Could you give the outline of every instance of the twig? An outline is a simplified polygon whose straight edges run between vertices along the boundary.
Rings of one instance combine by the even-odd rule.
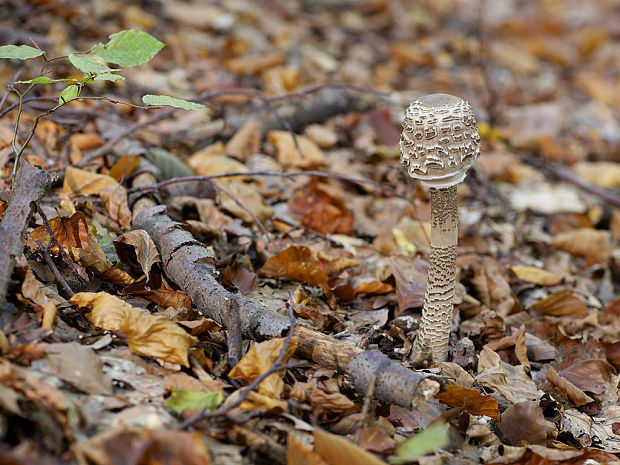
[[[377,376],[373,373],[370,378],[368,387],[364,397],[363,407],[361,413],[360,419],[357,430],[355,436],[354,443],[359,444],[360,439],[362,430],[364,426],[369,409],[371,400],[373,399],[376,384],[376,380]]]
[[[228,348],[228,363],[231,368],[238,364],[241,357],[241,344],[242,342],[240,321],[238,307],[238,303],[232,299],[228,299],[228,323],[227,321],[228,336],[227,342]]]
[[[50,236],[50,245],[52,242],[59,248],[59,253],[63,261],[74,273],[82,286],[85,288],[89,285],[78,272],[73,261],[69,259],[63,247],[55,235],[44,212],[43,211],[36,202],[32,202],[32,206],[38,213],[41,217],[43,221],[47,231]]]
[[[276,359],[268,370],[257,377],[246,387],[242,389],[236,400],[214,412],[208,412],[204,409],[176,426],[176,430],[183,430],[203,419],[228,415],[230,411],[242,404],[246,399],[250,392],[257,388],[266,378],[272,374],[283,370],[295,368],[307,365],[307,362],[302,362],[283,364],[281,363],[286,355],[295,331],[296,321],[293,310],[293,294],[289,290],[289,299],[288,312],[290,324],[288,333],[283,345]]]
[[[529,155],[521,154],[520,156],[529,164],[548,173],[553,177],[572,184],[584,191],[594,195],[604,200],[608,203],[616,207],[620,208],[620,196],[612,191],[594,186],[584,181],[559,164],[547,161],[543,161]]]
[[[266,176],[281,177],[314,176],[322,178],[334,179],[360,185],[366,184],[374,187],[392,195],[410,202],[410,199],[391,188],[375,181],[365,179],[353,178],[345,176],[317,171],[280,172],[256,170],[256,171],[239,172],[211,175],[199,175],[173,178],[151,185],[138,186],[128,189],[128,193],[139,192],[146,192],[154,190],[159,190],[173,184],[186,182],[199,181],[207,181],[220,178],[224,178],[244,176]]]
[[[48,246],[46,246],[39,240],[36,241],[40,248],[42,252],[43,257],[54,276],[54,277],[64,292],[66,296],[73,297],[75,294],[59,271],[52,259],[50,255]],[[51,244],[51,238],[50,241]]]
[[[244,205],[240,201],[237,197],[228,190],[220,185],[212,181],[213,186],[218,190],[225,194],[236,204],[244,211],[250,215],[254,220],[263,232],[265,238],[269,240],[271,236],[269,232],[265,226],[259,218],[250,210]]]

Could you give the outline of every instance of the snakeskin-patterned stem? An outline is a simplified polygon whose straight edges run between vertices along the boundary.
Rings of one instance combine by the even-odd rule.
[[[455,292],[457,244],[458,240],[458,202],[456,186],[443,189],[430,188],[431,198],[431,245],[429,259],[428,281],[425,294],[425,299],[421,321],[413,348],[411,360],[415,365],[427,360],[431,363],[445,361],[447,358],[450,332],[453,313],[453,300]]]

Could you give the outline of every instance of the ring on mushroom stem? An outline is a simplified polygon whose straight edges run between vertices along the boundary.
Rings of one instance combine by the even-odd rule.
[[[480,153],[480,140],[472,107],[463,99],[447,94],[430,94],[413,102],[406,110],[400,142],[401,152],[400,162],[408,167],[408,174],[430,190],[431,204],[431,242],[429,258],[428,280],[422,316],[412,353],[411,361],[415,364],[441,362],[447,359],[456,277],[456,260],[458,237],[458,202],[456,185],[464,180],[466,172]]]

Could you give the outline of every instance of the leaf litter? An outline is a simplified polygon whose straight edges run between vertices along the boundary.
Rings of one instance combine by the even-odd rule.
[[[620,234],[617,90],[617,8],[608,2],[537,3],[440,1],[419,3],[374,1],[343,6],[333,2],[168,2],[163,6],[106,1],[44,6],[10,0],[2,32],[0,74],[4,82],[14,82],[16,60],[24,60],[19,80],[37,76],[33,60],[44,53],[25,38],[30,37],[50,57],[72,53],[69,60],[85,71],[112,63],[127,66],[122,79],[103,81],[91,91],[124,102],[172,105],[181,109],[149,122],[157,113],[95,100],[74,101],[41,120],[23,159],[61,175],[62,181],[50,189],[25,232],[0,318],[0,460],[9,463],[135,463],[138,452],[143,463],[426,463],[611,463],[620,454],[618,391],[620,360]],[[252,340],[242,334],[231,303],[226,327],[204,316],[166,270],[172,257],[146,230],[131,228],[143,202],[159,204],[217,259],[207,262],[231,295],[242,294],[284,315],[289,307],[297,322],[358,349],[377,350],[407,365],[424,298],[428,252],[429,194],[409,183],[398,162],[398,138],[403,109],[411,99],[436,90],[466,97],[476,110],[484,145],[479,165],[459,189],[461,215],[456,303],[450,361],[427,368],[444,381],[442,390],[414,408],[386,404],[355,389],[350,377],[311,358],[302,364],[298,339]],[[36,116],[78,88],[52,79],[36,86],[36,99],[25,104],[17,144],[24,144]],[[0,187],[5,195],[11,183],[16,94],[5,93],[0,108]],[[137,55],[115,32],[124,29],[149,52]],[[192,175],[227,176],[174,184],[172,178]],[[74,79],[67,66],[58,64],[54,77]],[[3,195],[0,210],[4,222],[11,199]],[[326,178],[293,172],[319,170]],[[268,374],[251,392],[243,388]],[[270,374],[277,359],[286,366]],[[96,55],[73,53],[92,49]]]

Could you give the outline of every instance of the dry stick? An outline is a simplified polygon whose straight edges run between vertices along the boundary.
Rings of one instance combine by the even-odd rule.
[[[59,271],[52,259],[50,255],[49,248],[44,245],[40,240],[36,241],[42,252],[45,261],[52,272],[57,282],[68,297],[73,297],[75,294]]]
[[[602,199],[614,206],[620,208],[620,195],[615,194],[613,191],[594,186],[584,181],[564,167],[556,163],[541,160],[525,154],[520,154],[520,157],[524,159],[527,163],[550,174],[551,176],[574,185],[581,189]]]
[[[229,197],[243,210],[251,216],[263,232],[265,238],[270,239],[271,235],[261,220],[250,210],[237,199],[237,197],[228,190],[220,185],[214,182],[212,182],[215,188],[225,194]]]
[[[227,322],[228,336],[227,340],[228,350],[228,363],[231,368],[238,364],[238,363],[241,358],[242,343],[241,330],[241,323],[239,317],[238,305],[236,301],[229,299],[228,304],[228,315]]]
[[[31,202],[36,201],[43,197],[53,181],[53,177],[48,172],[33,167],[24,162],[11,189],[11,197],[8,201],[8,205],[0,220],[0,269],[0,307],[4,304],[11,274],[12,274],[16,258],[22,254],[23,248],[22,236],[32,212]]]
[[[366,421],[371,401],[374,395],[375,388],[376,384],[376,374],[373,374],[370,379],[369,385],[367,391],[365,395],[359,423],[354,439],[354,443],[359,445],[362,430]]]
[[[84,288],[88,288],[88,284],[78,272],[74,262],[69,258],[64,249],[57,238],[45,214],[36,202],[33,202],[32,205],[33,209],[36,210],[41,217],[44,223],[45,227],[47,231],[50,236],[50,245],[52,242],[59,248],[59,254],[64,262],[73,272]]]

